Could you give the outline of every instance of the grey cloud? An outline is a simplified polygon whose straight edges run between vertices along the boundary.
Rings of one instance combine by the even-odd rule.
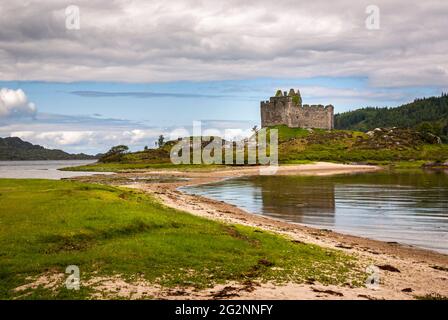
[[[0,4],[1,18],[0,25],[0,80],[29,80],[74,81],[82,80],[143,82],[185,80],[215,80],[266,77],[361,76],[369,78],[372,85],[384,87],[427,85],[448,86],[448,37],[446,33],[448,26],[448,5],[445,0],[421,1],[410,4],[407,0],[375,0],[381,11],[381,30],[371,31],[364,28],[365,8],[372,2],[343,0],[331,1],[271,1],[265,0],[242,2],[237,0],[221,1],[129,1],[125,0],[107,1],[76,1],[81,10],[81,31],[65,30],[64,9],[72,1],[18,1]]]

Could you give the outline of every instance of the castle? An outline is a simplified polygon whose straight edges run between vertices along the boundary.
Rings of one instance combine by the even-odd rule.
[[[330,130],[334,128],[334,108],[331,104],[326,106],[320,105],[302,105],[302,100],[299,89],[296,94],[294,89],[290,89],[289,93],[278,90],[275,96],[270,98],[270,101],[261,101],[261,123],[262,127],[266,127],[278,125],[287,125],[288,127],[307,128],[317,128]]]

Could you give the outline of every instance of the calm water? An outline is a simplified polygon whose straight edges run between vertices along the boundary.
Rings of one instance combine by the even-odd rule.
[[[70,177],[92,175],[98,173],[92,172],[70,172],[57,170],[60,168],[83,165],[95,162],[91,160],[63,160],[59,161],[0,161],[0,178],[31,178],[54,179],[68,178]]]
[[[429,173],[417,172],[415,173],[379,173],[325,177],[271,176],[264,176],[233,179],[207,185],[182,188],[187,192],[198,194],[237,205],[251,212],[306,225],[382,240],[404,243],[448,253],[448,173]]]

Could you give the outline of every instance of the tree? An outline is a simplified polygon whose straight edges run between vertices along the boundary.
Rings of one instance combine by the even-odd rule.
[[[442,134],[442,130],[441,126],[435,123],[423,122],[417,126],[416,129],[418,131],[424,133],[430,133],[434,135],[440,135]]]
[[[439,136],[444,143],[448,142],[448,96],[443,94],[439,97],[433,97],[416,99],[412,102],[396,107],[385,108],[371,107],[364,108],[335,115],[335,129],[368,131],[380,127],[389,127],[410,128],[425,133],[430,133]]]
[[[160,135],[157,142],[159,147],[159,148],[163,147],[164,143],[164,139],[165,139],[163,135]]]
[[[124,145],[118,145],[113,147],[106,153],[109,154],[122,154],[128,151],[129,150],[128,146]]]
[[[148,150],[148,146],[144,146],[144,151],[147,151]]]
[[[118,146],[114,146],[99,159],[100,162],[115,162],[120,161],[123,155],[129,150],[128,146],[124,145],[116,145]]]

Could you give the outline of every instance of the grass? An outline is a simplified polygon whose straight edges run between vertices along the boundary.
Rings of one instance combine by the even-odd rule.
[[[444,300],[444,301],[448,300],[448,297],[444,296],[441,295],[436,293],[431,293],[433,294],[429,294],[421,296],[416,296],[414,297],[418,300]]]
[[[294,138],[307,137],[310,133],[307,129],[297,128],[291,128],[287,126],[283,125],[279,125],[277,126],[273,126],[268,129],[274,129],[278,130],[278,138],[280,143],[287,141],[288,141]],[[269,136],[269,132],[268,131],[267,136]]]
[[[409,137],[403,137],[400,145],[382,146],[376,144],[385,142],[380,139],[371,139],[365,134],[361,132],[345,130],[335,130],[329,131],[321,130],[305,133],[303,129],[293,129],[285,127],[279,127],[279,160],[281,164],[295,163],[299,160],[340,162],[344,163],[351,162],[360,162],[376,164],[393,164],[397,163],[402,166],[415,168],[417,164],[411,165],[412,161],[418,163],[420,167],[423,163],[434,161],[444,161],[448,159],[448,144],[418,144],[412,145],[409,141]]]
[[[448,160],[448,144],[429,144],[423,140],[418,133],[403,129],[398,129],[392,133],[383,133],[372,136],[362,132],[346,130],[328,130],[316,129],[310,130],[298,128],[291,128],[283,125],[270,128],[278,130],[279,144],[279,164],[298,164],[322,161],[345,163],[357,162],[382,165],[387,166],[392,165],[398,168],[417,168],[428,162],[444,162]],[[126,154],[122,156],[121,161],[109,163],[99,163],[79,167],[65,168],[65,170],[76,171],[108,171],[115,172],[131,170],[163,169],[182,170],[186,171],[193,170],[206,170],[223,168],[223,165],[175,165],[171,163],[169,157],[171,142],[165,145],[162,149],[150,150]]]
[[[221,169],[225,167],[224,165],[219,165],[193,164],[189,165],[181,164],[178,165],[170,163],[134,163],[120,162],[102,163],[99,162],[91,164],[82,166],[70,167],[66,167],[59,170],[66,171],[73,171],[96,172],[120,172],[127,171],[150,170],[157,170],[161,169],[166,170],[188,171],[193,170],[206,170]]]
[[[59,170],[66,171],[89,172],[124,172],[128,171],[151,170],[171,170],[188,172],[189,171],[204,171],[228,169],[235,169],[239,166],[214,165],[198,164],[182,164],[178,165],[172,164],[147,164],[141,163],[137,164],[131,163],[121,163],[117,162],[109,163],[102,163],[99,162],[82,166],[71,167],[67,167]],[[309,164],[315,162],[310,160],[292,160],[285,163],[290,165],[297,164]]]
[[[396,170],[402,170],[400,169],[411,170],[409,169],[416,170],[421,170],[422,166],[429,161],[420,160],[416,160],[418,161],[399,161],[391,162],[371,161],[370,163],[389,168]]]
[[[47,289],[42,286],[19,293],[12,289],[30,282],[30,277],[35,278],[48,273],[61,274],[68,265],[79,265],[82,281],[98,276],[119,276],[131,282],[139,277],[166,287],[191,286],[202,288],[231,280],[240,281],[255,279],[265,280],[302,282],[312,278],[319,282],[337,284],[348,282],[360,285],[363,275],[357,271],[355,259],[343,253],[308,244],[295,243],[283,237],[249,227],[224,224],[208,220],[166,207],[146,194],[121,188],[67,181],[0,179],[0,299],[24,298],[35,299],[87,299],[96,289],[84,286],[80,291],[67,290],[61,285],[53,289]]]

